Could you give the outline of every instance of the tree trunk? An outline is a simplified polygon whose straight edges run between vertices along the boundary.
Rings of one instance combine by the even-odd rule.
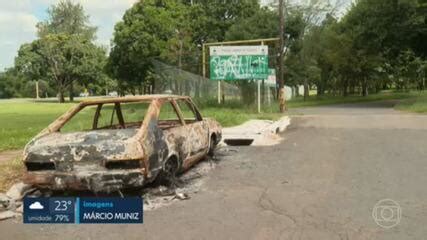
[[[309,95],[309,87],[307,79],[304,79],[304,100],[305,102],[308,97]]]
[[[65,102],[64,93],[62,88],[59,88],[58,91],[58,99],[59,103],[63,103]]]
[[[362,83],[362,96],[365,96],[363,97],[367,96],[368,92],[367,87],[367,83],[365,78]]]
[[[321,83],[321,85],[320,83],[318,87],[317,85],[317,95],[320,95],[318,96],[324,95],[324,90],[323,83]]]
[[[322,69],[321,72],[320,79],[319,83],[317,87],[317,95],[322,96],[320,95],[324,95],[325,89],[326,81],[328,77],[328,74],[326,69]]]
[[[346,97],[348,96],[348,81],[344,81],[343,87],[342,91],[343,89],[343,96]]]
[[[73,86],[73,82],[71,82],[69,86],[69,98],[70,102],[74,101],[74,95]]]
[[[350,88],[350,92],[349,90],[350,94],[354,95],[356,91],[355,88],[355,84],[351,84]]]

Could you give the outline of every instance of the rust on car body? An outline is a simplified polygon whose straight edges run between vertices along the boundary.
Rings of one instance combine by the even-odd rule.
[[[43,188],[48,188],[56,190],[88,190],[96,192],[109,192],[131,187],[140,187],[154,180],[161,173],[167,171],[179,172],[187,169],[210,153],[221,139],[221,126],[214,120],[202,117],[199,111],[190,97],[167,95],[143,95],[145,96],[114,98],[105,98],[83,101],[61,116],[29,142],[25,148],[23,160],[27,169],[24,178],[24,182]],[[88,108],[92,110],[91,128],[84,131],[78,131],[67,133],[61,131],[66,124],[83,110]],[[126,111],[133,112],[143,103],[148,106],[144,116],[140,116],[141,120],[127,121],[123,108],[132,104]],[[110,125],[100,127],[100,118],[104,116],[107,110],[112,111]],[[161,110],[167,106],[173,109],[172,119],[162,119]],[[113,119],[118,120],[113,125]],[[187,110],[184,115],[184,107]]]

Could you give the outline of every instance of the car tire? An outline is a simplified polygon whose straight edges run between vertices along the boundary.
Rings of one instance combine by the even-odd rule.
[[[216,138],[215,135],[212,135],[210,139],[209,148],[208,155],[212,157],[213,155],[214,157],[215,152],[216,144],[217,146],[216,142]]]
[[[179,168],[178,164],[178,160],[174,157],[170,157],[165,163],[161,172],[158,177],[158,179],[162,185],[172,186],[177,185],[177,176]]]

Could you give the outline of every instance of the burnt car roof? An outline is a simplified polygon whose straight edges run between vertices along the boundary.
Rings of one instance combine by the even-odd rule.
[[[102,103],[106,103],[137,102],[142,101],[157,100],[161,100],[182,99],[190,99],[190,97],[189,96],[169,95],[142,95],[138,96],[124,97],[104,98],[101,98],[85,100],[81,101],[79,105],[83,106],[97,104]]]

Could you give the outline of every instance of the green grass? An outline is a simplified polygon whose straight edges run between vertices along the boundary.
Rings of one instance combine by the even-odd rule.
[[[0,103],[0,151],[11,149],[18,149],[23,147],[27,142],[56,118],[59,116],[72,106],[75,105],[68,103],[64,104],[50,103],[36,103],[28,101],[19,101],[15,102],[9,101],[3,102],[2,100]]]
[[[0,101],[0,151],[23,148],[26,143],[39,132],[59,116],[76,104],[70,103],[61,104],[50,102],[37,102],[27,99],[16,99],[14,100],[4,100]],[[300,97],[287,102],[289,109],[294,108],[332,104],[371,101],[393,99],[407,99],[397,106],[398,109],[416,112],[427,112],[427,92],[420,93],[416,92],[394,93],[396,92],[385,92],[380,94],[370,95],[366,97],[355,96],[343,97],[335,97],[329,96],[321,97],[311,96],[305,101]],[[283,115],[278,113],[277,103],[273,103],[269,106],[262,106],[263,113],[257,115],[256,106],[247,106],[235,101],[228,101],[223,105],[217,105],[214,100],[204,104],[199,104],[203,116],[214,118],[218,121],[225,127],[237,125],[251,119],[263,119],[274,120],[279,118]],[[70,123],[70,130],[81,129],[81,125],[87,127],[92,125],[93,109],[88,109],[76,123]],[[141,112],[137,109],[124,109],[125,120],[136,120]],[[106,122],[110,120],[110,114],[105,114]]]
[[[253,105],[249,106],[245,106],[239,101],[228,100],[225,104],[219,105],[217,104],[216,99],[211,99],[213,100],[203,103],[199,103],[204,115],[210,117],[214,118],[220,122],[225,127],[236,125],[240,124],[250,119],[260,119],[275,120],[281,117],[282,115],[278,113],[278,104],[274,102],[269,106],[262,106],[262,114],[257,114],[257,106]],[[365,97],[359,96],[349,96],[345,97],[339,96],[310,96],[304,101],[303,97],[298,97],[291,100],[287,101],[287,105],[288,109],[326,105],[348,103],[367,102],[383,100],[402,99],[411,99],[418,96],[420,92],[400,92],[386,91],[381,93],[369,95]]]
[[[419,113],[427,113],[427,92],[422,92],[424,93],[419,93],[419,95],[413,98],[403,100],[398,104],[394,107],[399,110],[412,112]]]
[[[417,92],[401,92],[385,91],[378,94],[372,94],[365,97],[361,96],[349,96],[345,97],[339,96],[310,96],[305,102],[302,96],[295,99],[288,101],[288,107],[292,108],[303,107],[317,106],[324,105],[337,104],[348,103],[365,102],[369,102],[383,100],[402,99],[411,98],[417,96]]]

